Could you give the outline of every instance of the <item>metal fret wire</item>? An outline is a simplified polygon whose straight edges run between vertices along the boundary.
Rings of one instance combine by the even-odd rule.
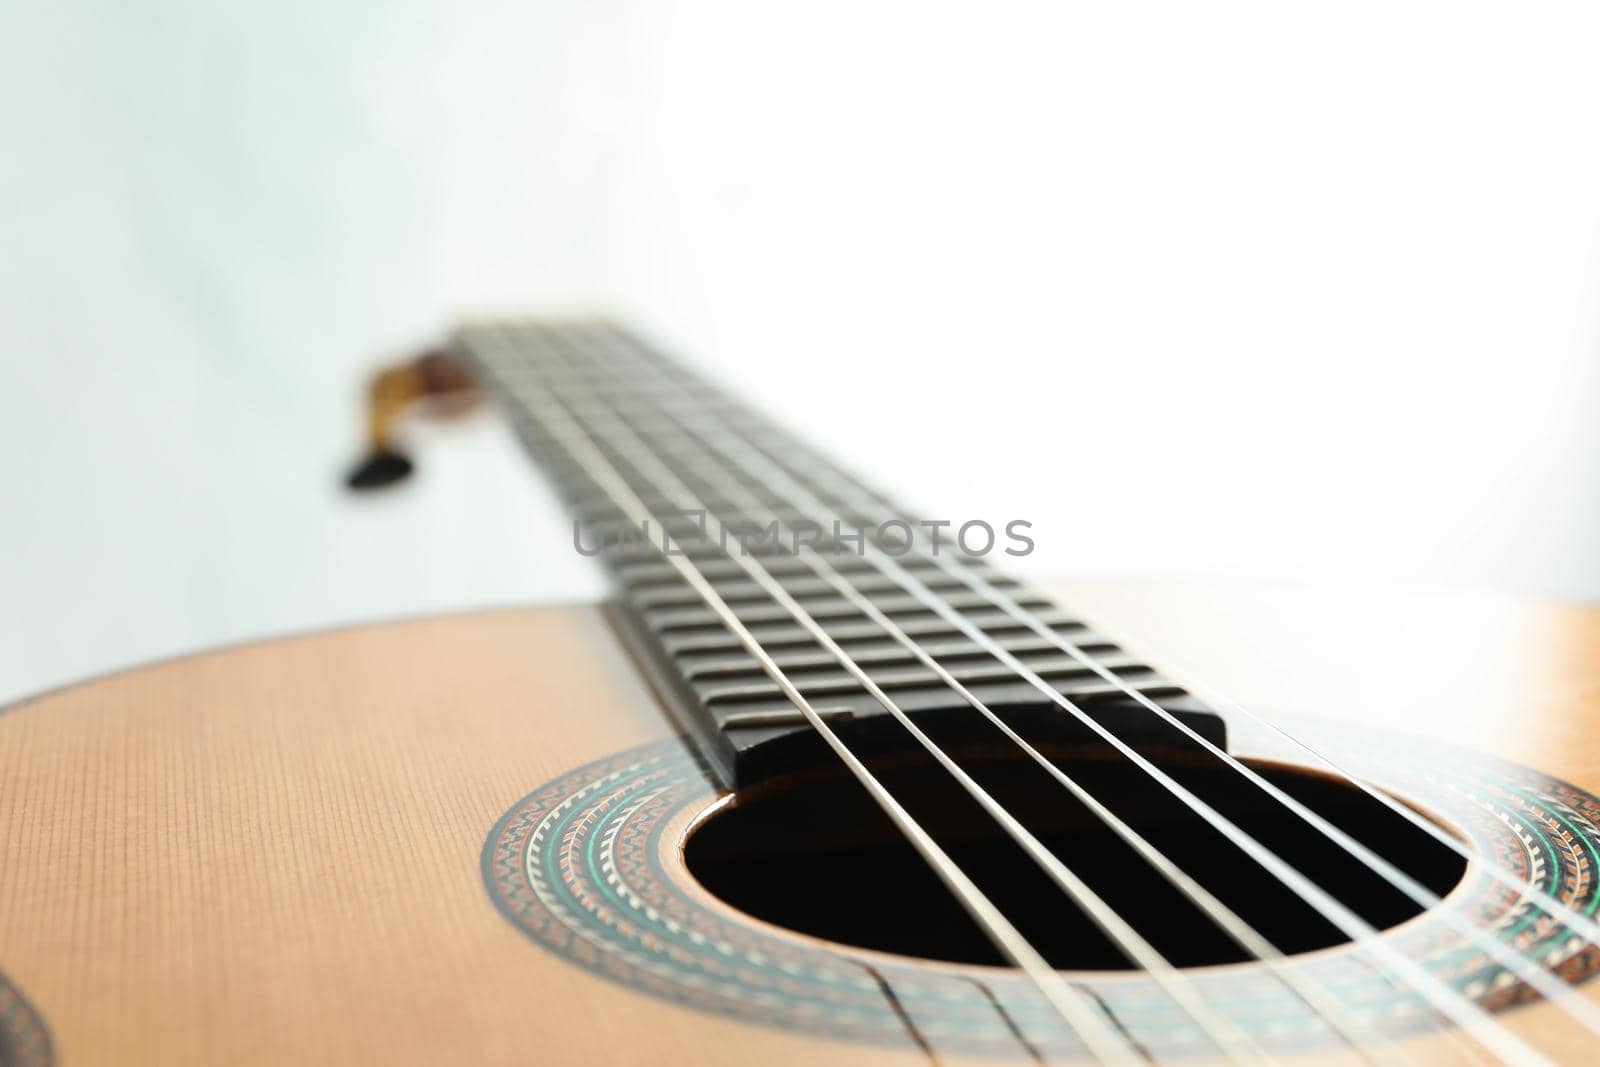
[[[920,586],[922,595],[924,595],[925,602],[926,602],[937,609],[941,609],[941,605],[934,603],[934,599],[926,599],[934,596],[930,590],[927,590],[925,586],[922,586],[920,582],[912,576],[903,571],[893,560],[885,556],[881,556],[881,563],[880,568],[884,573],[889,574],[891,571],[896,572],[901,576],[901,581],[908,584],[906,586]],[[721,474],[725,477],[727,476],[727,458],[725,455],[723,459],[704,465],[702,471],[707,470],[714,471]],[[961,686],[959,682],[946,678],[947,684],[952,684],[954,688],[968,698],[969,702],[974,704],[980,711],[988,712],[988,709],[985,708],[967,693],[965,691],[963,686]],[[981,632],[974,632],[971,630],[966,630],[973,639],[985,644],[989,643],[986,635],[981,634]],[[1023,748],[1023,749],[1031,754],[1037,752],[1034,750],[1019,738],[1015,738],[1014,733],[1008,729],[1006,729],[1006,733],[1014,738]],[[1058,781],[1062,780],[1064,777],[1057,767],[1056,769],[1053,764],[1048,764],[1048,761],[1045,761],[1054,774]],[[949,620],[958,625],[961,625],[964,630],[968,628],[962,624],[966,621],[947,614],[946,616]],[[1176,870],[1163,855],[1161,859],[1166,867]],[[1054,690],[1050,689],[1049,691],[1053,698],[1060,699],[1056,694]],[[710,454],[704,446],[700,446],[700,449],[703,453]],[[1216,915],[1212,915],[1213,920],[1221,922],[1220,918]],[[948,605],[943,605],[942,613],[948,609]],[[552,342],[552,347],[559,345],[559,341]],[[1459,1040],[1459,1036],[1452,1033],[1450,1036]],[[1064,782],[1062,784],[1067,784],[1071,788],[1074,783]],[[684,421],[680,419],[678,421],[680,425],[685,425]],[[1267,946],[1271,951],[1276,952],[1270,945]],[[1153,852],[1153,847],[1148,846],[1146,841],[1146,846]],[[1265,962],[1265,957],[1260,957],[1258,953],[1258,958],[1263,958],[1263,962]],[[785,502],[788,503],[793,503],[792,499]],[[1361,939],[1359,938],[1354,938],[1360,943]],[[1200,901],[1192,901],[1198,905]],[[671,380],[663,376],[664,380]],[[1332,1023],[1332,1020],[1324,1020],[1329,1022]],[[1230,934],[1235,931],[1229,930]],[[1341,1034],[1341,1036],[1349,1036],[1347,1035]],[[818,505],[821,506],[825,508],[825,505]],[[1091,723],[1089,724],[1092,726],[1095,724]],[[1158,856],[1161,854],[1157,853],[1155,854]],[[1350,931],[1346,931],[1348,935]],[[1130,827],[1130,833],[1132,832]],[[1298,992],[1303,990],[1297,990]]]
[[[1546,1062],[1542,1056],[1495,1022],[1483,1010],[1378,938],[1378,931],[1327,894],[1245,832],[1111,734],[1021,662],[941,602],[940,598],[885,554],[877,553],[879,565],[935,610],[1095,732],[1292,889],[1353,940],[1384,957],[1392,968],[1402,972],[1433,1006],[1472,1033],[1479,1042],[1511,1062]],[[1259,778],[1183,724],[1046,627],[1002,592],[945,562],[938,564],[944,569],[1104,677],[1212,752],[1255,778]],[[1281,799],[1294,809],[1341,832],[1284,794]],[[682,389],[671,376],[652,368],[662,381]],[[745,441],[746,446],[762,452],[761,445]],[[883,502],[873,499],[868,504],[881,507]],[[1269,790],[1282,794],[1263,780]],[[858,493],[853,484],[845,488]],[[1468,934],[1480,933],[1467,927]]]
[[[1442,903],[1441,897],[1222,750],[1087,654],[1082,648],[1056,633],[1007,593],[944,557],[931,557],[942,572],[956,578],[1171,725],[1313,827],[1421,907],[1433,908]],[[1471,924],[1446,908],[1440,914],[1445,922],[1592,1033],[1600,1035],[1600,1007],[1545,969],[1547,965]],[[1408,821],[1428,831],[1431,837],[1447,842],[1454,851],[1550,914],[1575,917],[1580,929],[1600,935],[1600,927],[1546,894],[1533,894],[1527,882],[1482,861],[1482,857],[1402,805],[1345,772],[1304,744],[1255,714],[1245,716],[1278,732],[1365,792],[1406,815]],[[1018,670],[1033,685],[1062,704],[1055,688],[1001,649],[994,654]],[[834,478],[840,496],[881,506],[881,502],[853,487],[847,477]],[[803,486],[767,458],[770,470],[761,477],[779,477],[796,485],[809,497]],[[769,450],[746,438],[744,444],[766,458]],[[664,382],[674,381],[658,367],[654,369]],[[720,449],[725,461],[739,462]],[[625,335],[617,335],[631,345],[638,345]],[[914,576],[906,575],[911,583],[921,584]],[[1244,710],[1230,702],[1231,710]]]
[[[1381,1037],[1371,1025],[1347,1012],[1342,1002],[1294,968],[1282,966],[1283,953],[1014,730],[903,629],[809,546],[801,545],[797,556],[839,593],[880,626],[1090,810],[1251,956],[1261,961],[1354,1051],[1380,1062],[1408,1062],[1396,1052],[1362,1048],[1362,1033],[1370,1040]],[[740,513],[749,512],[751,503],[771,516],[785,534],[793,530],[726,470],[709,463],[706,468],[717,474],[716,494],[746,502],[733,504]],[[621,430],[639,444],[634,452],[649,448],[639,434],[624,426]],[[903,723],[930,751],[937,751],[908,720]],[[876,697],[876,688],[864,671],[851,670]],[[606,368],[620,382],[626,382],[614,369]],[[616,451],[629,454],[614,442],[607,443]],[[591,387],[588,394],[599,399],[600,393]],[[630,458],[629,462],[643,475],[643,469]],[[608,415],[608,422],[618,424],[614,414]],[[551,349],[561,349],[559,342],[550,343]],[[1131,962],[1141,961],[1129,952]]]
[[[721,597],[713,585],[685,555],[660,554],[704,600],[769,675],[949,889],[1005,957],[1025,972],[1095,1058],[1106,1064],[1138,1064],[1141,1058],[1129,1041],[1050,966],[834,732]],[[631,521],[642,524],[654,516],[577,421],[561,408],[523,396],[523,402],[535,409],[540,428],[554,439],[586,476],[611,498]],[[775,579],[756,566],[750,576],[759,583],[763,577],[780,591]]]
[[[1147,971],[1161,987],[1231,1059],[1264,1063],[1267,1055],[1228,1019],[1215,1012],[1195,991],[1191,982],[1081,879],[986,791],[911,719],[798,602],[784,588],[782,597],[775,597],[910,734],[1028,854],[1062,890],[1081,907],[1130,962]],[[642,438],[610,411],[598,415],[590,408],[580,416],[597,431],[603,447],[622,459],[646,482],[670,497],[677,496],[696,509],[705,509],[704,503],[651,451]],[[830,569],[817,572],[857,599],[874,620],[912,647],[916,645],[892,622]],[[577,405],[546,384],[546,391],[570,411],[577,412]],[[965,687],[950,677],[960,692],[967,693]],[[709,518],[721,525],[721,520],[708,511]]]
[[[903,646],[1077,798],[1121,837],[1243,948],[1270,967],[1315,1009],[1329,1015],[1342,1015],[1343,1003],[1327,1001],[1326,991],[1308,983],[1294,969],[1273,968],[1273,962],[1285,959],[1282,953],[1253,928],[1078,784],[1010,727],[933,656],[810,547],[802,543],[798,556],[833,588],[890,633]],[[777,513],[761,502],[728,472],[725,465],[714,461],[703,468],[701,474],[718,482],[717,492],[729,497],[740,496],[747,502],[738,508],[748,512],[750,501],[779,523],[780,533],[793,530]],[[1354,1047],[1359,1043],[1347,1030],[1353,1024],[1349,1021],[1335,1031]],[[697,446],[702,455],[710,456],[708,447]],[[609,374],[623,382],[615,370],[607,367]],[[1355,1021],[1354,1028],[1371,1030]]]
[[[1575,1005],[1566,1005],[1570,1013],[1579,1018],[1580,1022],[1588,1024],[1587,1016],[1593,1014],[1594,1008],[1573,989],[1548,975],[1527,957],[1504,945],[1487,933],[1471,926],[1451,913],[1444,917],[1453,927],[1475,942],[1490,955],[1498,959],[1521,977],[1553,1000],[1576,1000]],[[1095,724],[1087,718],[1067,700],[1056,692],[1055,688],[1003,649],[993,645],[991,649],[994,655],[1011,665],[1019,674],[1061,706],[1072,712],[1093,728]],[[937,597],[914,577],[901,570],[890,558],[881,553],[876,553],[886,573],[891,569],[901,574],[908,587],[919,593],[927,603],[953,624],[959,626],[975,640],[987,644],[983,636],[963,625],[963,621],[954,614],[940,608],[935,602]],[[1031,629],[1044,636],[1053,644],[1071,650],[1065,639],[1051,631],[1044,630],[1044,625],[1036,619],[1026,619],[1022,616],[1028,611],[1011,601],[1007,613],[1016,618],[1029,624]],[[1096,666],[1096,673],[1110,681],[1122,691],[1138,698],[1141,704],[1148,706],[1154,706],[1148,697],[1129,686],[1119,678],[1104,670],[1102,666]],[[1220,751],[1193,732],[1185,725],[1171,717],[1165,710],[1157,708],[1163,717],[1214,752]],[[947,573],[956,574],[953,563],[937,563]],[[980,586],[964,575],[958,575],[970,586],[976,590],[980,590]],[[1079,649],[1075,657],[1081,662],[1093,664]],[[861,501],[881,506],[880,502],[862,494]],[[1010,597],[990,588],[995,595],[991,602],[1002,596],[1008,601]],[[1102,731],[1097,730],[1103,737],[1115,744],[1114,740]],[[1351,934],[1352,938],[1361,944],[1364,939]],[[1163,775],[1154,774],[1159,782]],[[876,552],[869,544],[868,552]],[[1162,784],[1170,789],[1169,783],[1163,781]],[[766,451],[759,445],[755,445],[760,451]],[[1438,903],[1438,898],[1434,895],[1433,902]],[[671,380],[668,376],[663,375],[664,380]],[[1427,893],[1427,889],[1421,889],[1421,893]],[[822,508],[826,509],[826,505],[818,504]],[[1262,857],[1256,856],[1259,862]],[[1408,877],[1401,874],[1402,879]],[[1471,1005],[1475,1010],[1477,1005]],[[1151,769],[1146,767],[1147,773]],[[1413,880],[1412,885],[1417,886]]]

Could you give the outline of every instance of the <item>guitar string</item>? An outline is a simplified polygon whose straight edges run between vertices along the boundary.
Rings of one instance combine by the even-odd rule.
[[[1463,842],[1417,812],[1380,790],[1277,724],[1271,722],[1226,697],[1217,697],[1212,700],[1224,710],[1247,719],[1285,739],[1316,762],[1400,816],[1464,859],[1481,865],[1481,870],[1534,907],[1561,921],[1575,932],[1580,933],[1579,941],[1591,944],[1600,944],[1600,925],[1549,893],[1541,891],[1527,879],[1486,861],[1478,849]],[[1465,794],[1474,804],[1483,804],[1478,798]]]
[[[940,570],[957,579],[1171,725],[1279,802],[1420,906],[1433,909],[1442,903],[1441,897],[1222,750],[1087,654],[1083,649],[1051,629],[1008,594],[946,558],[933,557]],[[1339,768],[1335,763],[1261,717],[1229,702],[1232,709],[1284,736],[1365,793],[1379,800],[1483,871],[1551,915],[1557,915],[1584,932],[1600,935],[1600,926],[1545,893],[1539,893],[1527,881],[1484,861],[1481,856],[1414,812]],[[1592,1033],[1600,1034],[1600,1008],[1545,968],[1552,965],[1495,938],[1491,932],[1475,927],[1449,909],[1442,909],[1442,919]],[[847,477],[834,478],[835,491],[844,497],[852,493],[870,505],[881,506],[881,501],[865,493]],[[658,363],[662,358],[622,331],[611,331],[614,337]],[[1048,696],[1056,691],[1043,679],[1027,679]],[[766,456],[769,450],[745,437],[745,445]],[[674,378],[656,368],[658,378],[680,388]],[[999,657],[1015,667],[1008,654]]]
[[[1438,1009],[1473,1034],[1478,1041],[1508,1059],[1534,1057],[1540,1061],[1538,1054],[1488,1017],[1479,1006],[1448,987],[1410,960],[1393,953],[1387,942],[1377,939],[1377,931],[1271,852],[1112,735],[1007,652],[940,601],[938,597],[880,552],[879,568],[893,567],[900,582],[958,627],[1101,736],[1277,877],[1357,942],[1370,941],[1372,950],[1388,955],[1390,966],[1406,973],[1412,984]],[[661,376],[670,384],[677,384],[670,376]]]
[[[883,573],[887,574],[890,573],[890,567],[899,576],[899,580],[908,587],[912,587],[912,585],[917,585],[918,590],[927,603],[928,603],[935,608],[942,608],[947,613],[948,610],[947,605],[941,605],[934,597],[930,590],[926,590],[926,587],[920,587],[916,579],[903,571],[899,567],[898,563],[894,563],[894,561],[887,557],[883,557],[882,553],[880,553],[880,569],[883,569]],[[990,639],[983,633],[974,631],[966,628],[969,624],[961,617],[955,617],[947,614],[947,621],[951,621],[958,625],[962,625],[963,628],[968,634],[972,638],[980,643],[986,643]],[[724,474],[726,474],[726,464],[731,461],[726,460],[717,464],[706,464],[707,469],[722,469]],[[1356,932],[1351,929],[1347,928],[1344,932],[1353,939],[1358,942],[1362,941]],[[662,376],[670,385],[680,389],[680,384],[672,379]],[[653,397],[653,403],[658,403],[661,398],[657,397]],[[1051,688],[1051,696],[1054,696],[1054,692]],[[1104,731],[1097,731],[1103,735],[1104,737]],[[1094,726],[1094,723],[1087,723],[1091,726]],[[679,424],[683,424],[681,420]],[[1081,714],[1079,718],[1083,718]],[[1261,859],[1259,855],[1257,859]],[[1383,946],[1387,949],[1387,945]]]
[[[1140,1058],[1123,1033],[1056,972],[841,739],[781,669],[700,570],[684,555],[662,551],[661,555],[700,596],[777,685],[955,897],[1004,957],[1022,970],[1093,1057],[1105,1064],[1137,1064]],[[649,522],[653,514],[576,420],[560,408],[525,397],[522,402],[536,409],[537,428],[564,450],[579,471],[617,505],[632,523]],[[500,347],[504,342],[491,338],[490,344]]]
[[[798,545],[796,557],[912,654],[1030,758],[1071,793],[1248,954],[1265,964],[1273,975],[1306,1003],[1315,1015],[1359,1055],[1382,1062],[1407,1062],[1397,1054],[1364,1049],[1362,1044],[1382,1038],[1371,1025],[1347,1012],[1344,1004],[1296,968],[1283,966],[1284,954],[1254,928],[1237,915],[1012,728],[881,609],[807,545]],[[721,471],[712,491],[731,501],[733,509],[743,514],[767,507],[728,471]],[[792,532],[775,510],[767,512],[780,528],[780,539]],[[604,368],[618,383],[627,384],[613,368]],[[587,394],[604,404],[600,392],[590,387]],[[546,343],[558,351],[562,348],[559,338]],[[609,406],[611,421],[615,422],[615,406]],[[627,431],[643,447],[642,437]]]
[[[1229,1021],[1216,1014],[1158,952],[969,775],[967,771],[931,740],[790,594],[775,578],[764,584],[770,594],[853,674],[877,701],[917,740],[985,811],[993,817],[1063,891],[1069,895],[1132,962],[1151,972],[1166,993],[1192,1018],[1225,1055],[1236,1061],[1265,1061],[1265,1055]],[[613,419],[611,428],[600,431],[601,447],[610,449],[637,472],[642,480],[670,499],[693,510],[706,511],[704,503],[666,467],[660,463],[620,420]],[[545,380],[542,387],[557,402],[572,411],[571,401]],[[758,581],[765,568],[751,559],[740,564]],[[621,441],[633,440],[634,448],[624,448]]]
[[[944,558],[933,559],[941,571],[957,579],[1149,710],[1262,790],[1422,908],[1438,908],[1443,898],[1221,749],[1126,682],[1070,640],[1053,631],[1032,612],[980,576]],[[1493,932],[1475,926],[1450,909],[1439,909],[1440,919],[1593,1034],[1600,1035],[1600,1007],[1545,968],[1553,965],[1495,937]],[[1492,865],[1464,846],[1456,844],[1453,850],[1518,893],[1519,899],[1534,899],[1527,882]],[[1002,649],[993,654],[1021,673],[1028,682],[1060,704],[1055,688]],[[1566,913],[1578,918],[1580,928],[1595,926],[1548,895],[1537,894],[1539,906],[1550,913]],[[909,575],[907,589],[929,604],[938,595]],[[848,478],[833,482],[841,497],[849,493]],[[877,500],[858,495],[860,502],[878,504]],[[765,453],[759,443],[746,441],[749,446]],[[1431,836],[1450,837],[1435,827]],[[1410,821],[1427,823],[1413,812]],[[770,471],[761,477],[776,477]],[[1259,716],[1248,716],[1263,723]]]
[[[1264,1063],[1267,1055],[1229,1020],[1213,1010],[1171,963],[988,792],[923,731],[785,588],[776,599],[961,786],[1006,832],[1070,899],[1074,900],[1128,960],[1149,973],[1165,992],[1231,1060]],[[722,530],[721,521],[649,448],[638,435],[610,410],[602,414],[589,410],[580,417],[596,430],[602,446],[631,467],[642,481],[670,499],[688,503],[692,509],[707,511]],[[574,403],[546,379],[542,385],[557,402],[577,414]],[[866,602],[877,623],[909,640],[876,606]],[[548,350],[561,354],[559,343],[551,341]]]

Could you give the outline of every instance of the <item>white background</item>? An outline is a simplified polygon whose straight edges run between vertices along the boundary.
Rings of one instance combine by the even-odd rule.
[[[426,432],[418,482],[388,498],[351,501],[336,486],[357,439],[358,384],[370,365],[474,310],[615,308],[935,513],[1035,522],[1034,573],[1229,573],[1271,578],[1464,586],[1588,598],[1600,596],[1600,136],[1600,18],[1592,5],[1192,3],[533,3],[13,0],[0,8],[0,596],[0,700],[129,663],[244,638],[376,617],[597,594],[602,582],[569,549],[570,532],[495,420]]]

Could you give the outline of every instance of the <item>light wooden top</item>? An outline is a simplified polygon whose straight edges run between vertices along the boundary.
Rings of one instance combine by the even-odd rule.
[[[669,733],[652,700],[594,608],[550,607],[404,622],[241,647],[101,679],[11,708],[0,723],[0,966],[48,1020],[62,1064],[196,1063],[787,1064],[926,1063],[928,1058],[787,1033],[689,1011],[601,980],[532,945],[489,904],[478,868],[486,832],[517,799],[570,767]],[[1063,589],[1063,601],[1099,619],[1176,676],[1275,712],[1333,716],[1482,748],[1600,791],[1600,609],[1460,595],[1327,592],[1195,582],[1083,583]],[[1541,1006],[1505,1017],[1578,1061],[1584,1038]]]

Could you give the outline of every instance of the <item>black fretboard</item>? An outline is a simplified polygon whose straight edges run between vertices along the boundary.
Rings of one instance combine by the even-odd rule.
[[[756,559],[904,711],[956,723],[975,720],[968,703],[793,550],[801,530],[804,542],[983,702],[1026,726],[1034,736],[1071,743],[1085,738],[1036,688],[881,568],[859,543],[874,540],[923,586],[1078,706],[1135,745],[1159,746],[1168,730],[1124,690],[1130,686],[1221,744],[1221,723],[1194,698],[1075,617],[946,538],[937,559],[921,518],[738,400],[612,324],[595,321],[477,323],[458,332],[455,345],[510,412],[523,439],[563,492],[575,517],[573,551],[603,560],[615,581],[612,617],[663,698],[728,785],[743,786],[810,763],[820,753],[810,728],[767,673],[661,553],[664,544],[690,559],[810,702],[863,751],[892,751],[905,742],[902,730],[850,672],[736,562],[736,552]],[[541,417],[555,411],[576,426],[649,509],[656,520],[641,530],[571,450],[570,436],[552,434]],[[1018,608],[1116,676],[1112,682],[1017,617]],[[722,538],[708,536],[705,518],[683,508],[680,486],[720,522]],[[964,579],[974,575],[1012,601],[1003,607]]]

